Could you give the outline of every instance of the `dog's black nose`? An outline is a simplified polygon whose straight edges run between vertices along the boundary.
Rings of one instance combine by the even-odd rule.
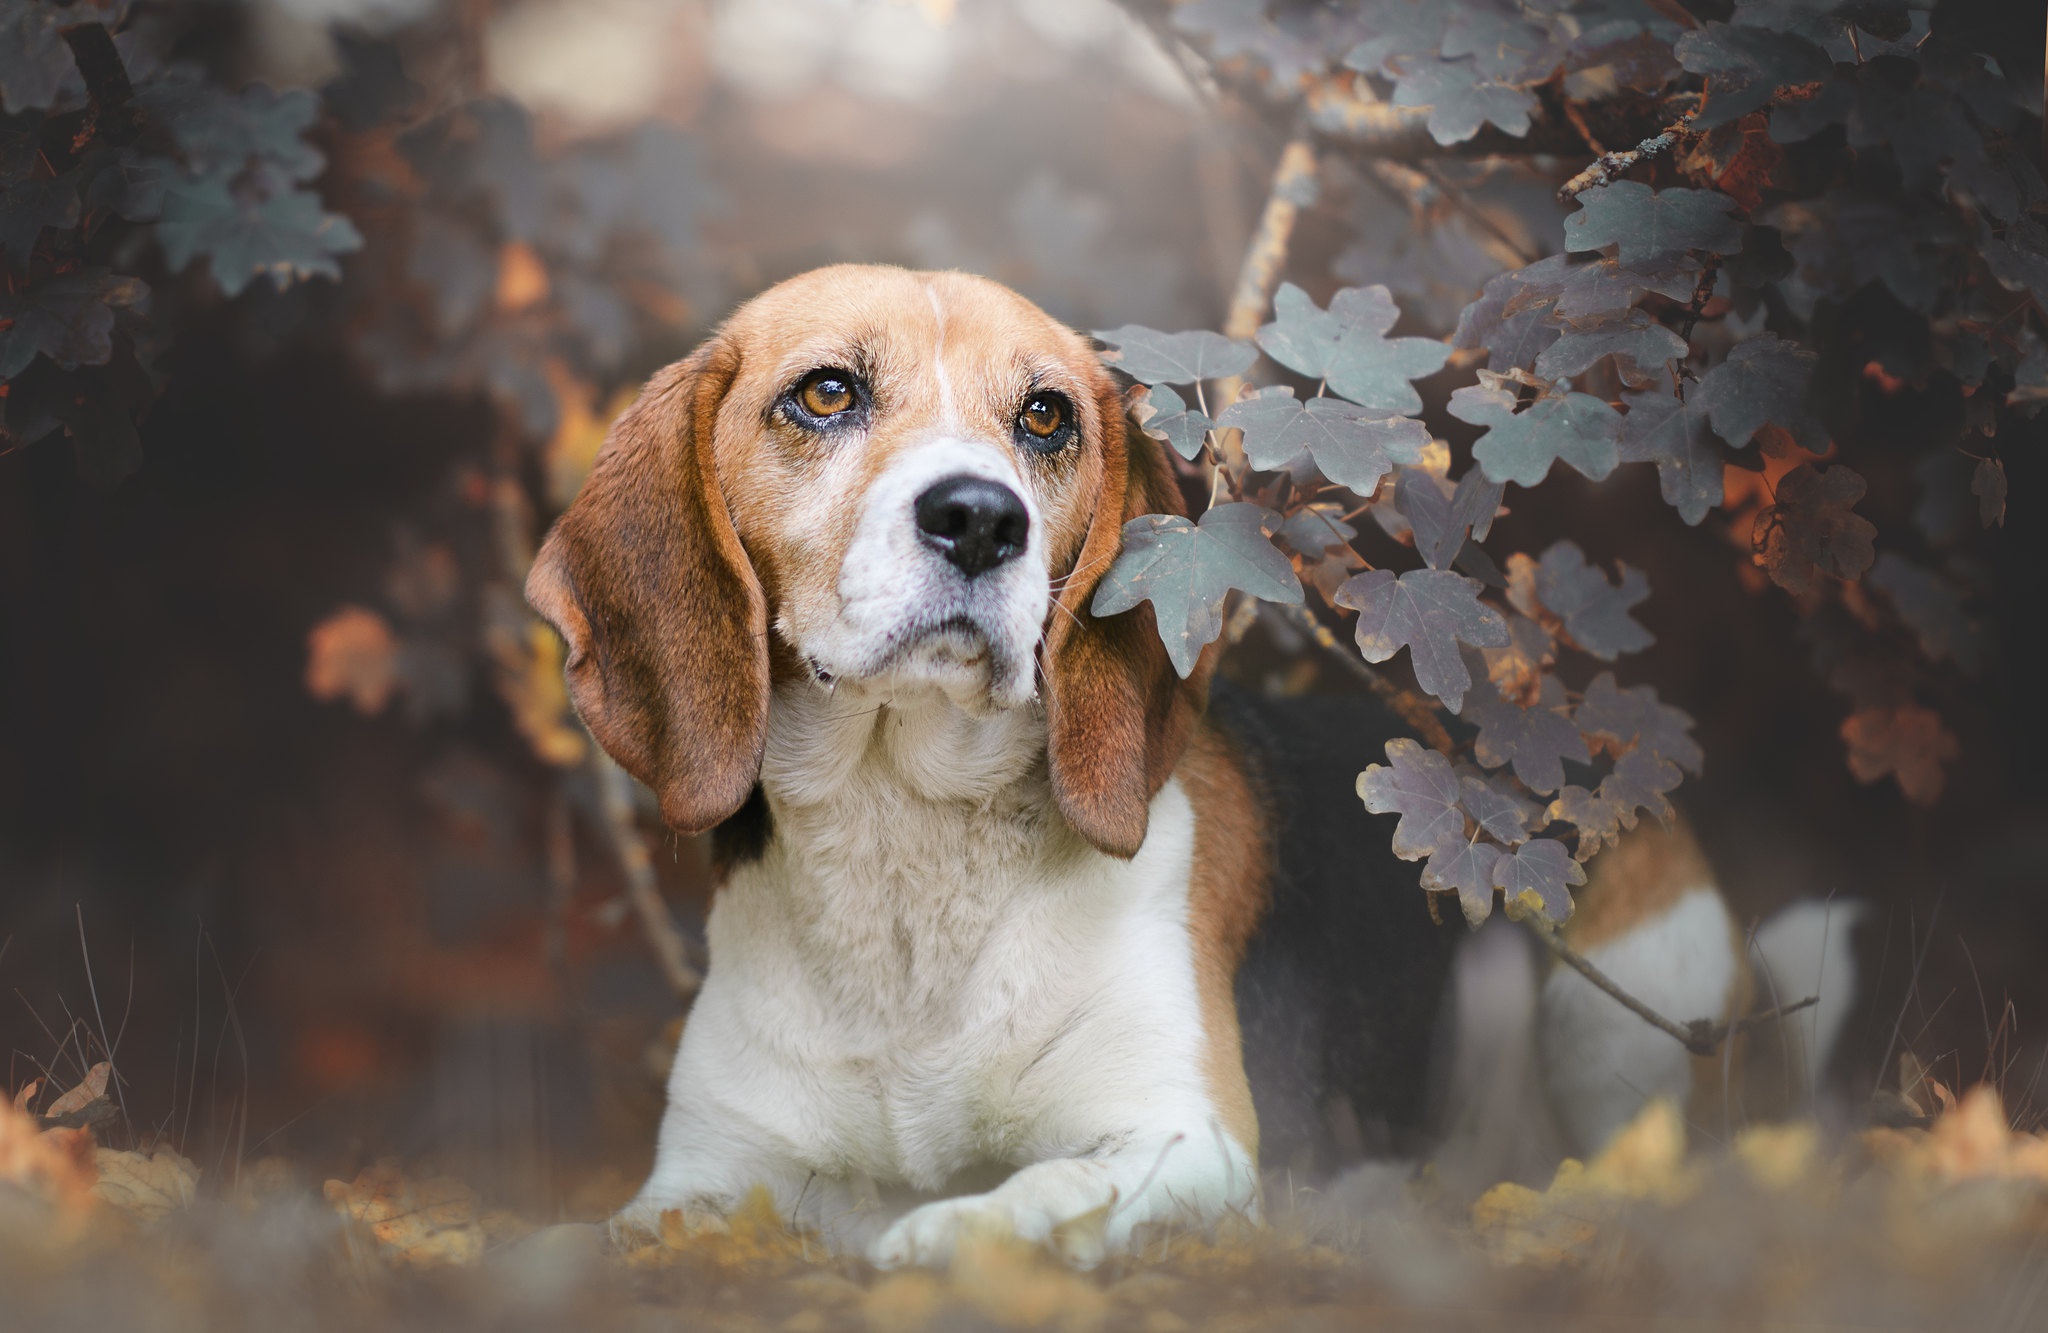
[[[1029,516],[1019,495],[996,481],[963,475],[942,479],[925,491],[916,501],[916,518],[922,539],[970,578],[1015,558],[1024,551],[1029,535]]]

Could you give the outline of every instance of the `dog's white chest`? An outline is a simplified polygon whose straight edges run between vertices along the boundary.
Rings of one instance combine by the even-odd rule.
[[[1058,1153],[1087,1153],[1093,1098],[1174,1097],[1196,1061],[1200,1032],[1186,928],[1186,892],[1194,816],[1176,784],[1160,793],[1146,847],[1129,863],[1100,855],[1064,828],[1043,785],[1041,740],[1011,720],[959,727],[942,715],[905,717],[892,737],[887,713],[824,800],[775,800],[776,835],[765,857],[733,872],[708,921],[712,968],[689,1024],[671,1095],[739,1101],[779,1152],[828,1178],[864,1177],[932,1190],[975,1163],[1020,1163]],[[856,737],[830,734],[841,720],[827,712],[781,747],[808,777]],[[772,738],[768,779],[774,780],[778,742]]]

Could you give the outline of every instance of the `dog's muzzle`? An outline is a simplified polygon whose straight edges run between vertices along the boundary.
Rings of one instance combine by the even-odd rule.
[[[1031,523],[1023,499],[1003,483],[974,475],[962,474],[943,478],[920,494],[914,508],[920,541],[938,552],[969,580],[1017,558],[1027,549]]]

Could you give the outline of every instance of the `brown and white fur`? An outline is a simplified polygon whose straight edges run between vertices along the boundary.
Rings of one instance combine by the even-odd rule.
[[[999,285],[967,275],[841,265],[787,281],[744,305],[696,354],[658,374],[615,428],[584,490],[550,534],[527,584],[530,600],[566,639],[571,697],[597,741],[659,796],[666,821],[685,833],[718,829],[729,859],[707,925],[710,965],[679,1045],[653,1172],[620,1221],[651,1226],[665,1210],[711,1219],[765,1185],[783,1210],[888,1264],[943,1261],[968,1230],[991,1226],[1089,1260],[1126,1247],[1147,1226],[1259,1214],[1259,1124],[1240,1046],[1238,970],[1272,893],[1284,827],[1241,744],[1204,716],[1213,653],[1183,682],[1160,647],[1148,607],[1100,619],[1088,607],[1131,516],[1184,509],[1157,443],[1125,426],[1122,396],[1088,342]],[[1021,500],[1026,534],[990,567],[969,569],[920,523],[923,498],[964,476]],[[858,386],[856,415],[813,420],[791,395],[822,369]],[[1025,436],[1018,416],[1032,395],[1059,395],[1072,431],[1057,449]],[[1559,1020],[1574,1050],[1637,1021],[1621,1012]],[[1731,951],[1724,912],[1702,947]],[[1700,1012],[1718,1016],[1732,1001],[1706,986]],[[1402,901],[1421,909],[1410,869]]]

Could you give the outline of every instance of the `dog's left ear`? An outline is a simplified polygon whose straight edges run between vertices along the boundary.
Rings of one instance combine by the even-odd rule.
[[[1158,635],[1150,602],[1111,617],[1097,618],[1089,609],[1098,585],[1121,550],[1123,523],[1146,513],[1185,514],[1185,506],[1161,444],[1126,423],[1123,397],[1108,384],[1095,395],[1104,427],[1100,499],[1068,583],[1061,594],[1045,643],[1050,768],[1054,797],[1070,825],[1101,852],[1126,859],[1136,854],[1146,836],[1150,801],[1172,774],[1205,703],[1219,644],[1208,646],[1188,680],[1179,678]]]
[[[659,372],[613,428],[580,493],[550,531],[527,580],[526,597],[567,643],[566,675],[574,706],[593,736],[618,763],[657,794],[666,823],[687,834],[708,830],[737,811],[755,788],[764,749],[769,690],[765,597],[730,516],[714,463],[713,430],[719,405],[737,371],[738,355],[723,339],[715,339],[685,360]]]

